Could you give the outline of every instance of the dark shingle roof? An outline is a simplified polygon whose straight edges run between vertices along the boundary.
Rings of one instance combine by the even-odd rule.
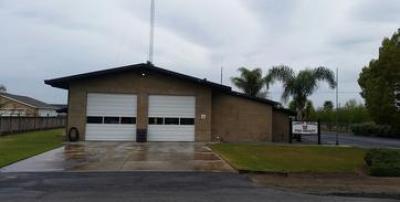
[[[296,116],[297,114],[297,112],[286,108],[284,108],[278,105],[279,106],[275,106],[273,109],[274,111],[278,111],[284,113],[285,113],[291,116]]]
[[[171,71],[163,68],[157,67],[150,63],[142,63],[138,64],[130,65],[108,69],[86,73],[52,79],[43,81],[44,83],[54,87],[65,89],[69,89],[69,85],[70,83],[78,80],[94,78],[105,75],[117,73],[122,73],[126,72],[137,71],[141,73],[147,73],[152,72],[161,74],[183,80],[195,83],[201,85],[209,87],[215,90],[223,92],[233,96],[241,97],[247,99],[271,105],[276,109],[281,108],[279,103],[268,99],[255,97],[245,94],[238,92],[232,91],[231,87],[208,81],[206,79],[202,79],[195,77]],[[280,111],[287,113],[289,113],[281,109]]]
[[[152,72],[174,77],[178,79],[184,80],[196,83],[200,85],[207,86],[215,89],[229,91],[231,90],[231,87],[219,84],[195,77],[175,72],[165,69],[157,67],[150,63],[142,63],[138,64],[130,65],[108,69],[97,71],[69,76],[58,78],[47,80],[45,80],[45,84],[51,85],[51,86],[64,89],[69,89],[69,83],[78,80],[93,78],[100,76],[117,73],[121,73],[134,71],[142,73],[148,73]]]
[[[69,106],[66,104],[49,104],[52,106],[57,109],[67,108]]]
[[[259,102],[269,104],[274,106],[279,105],[281,104],[277,102],[275,102],[275,101],[264,98],[257,97],[248,95],[249,94],[241,93],[242,92],[230,91],[232,92],[228,92],[228,94],[233,96],[240,97],[247,99],[248,99]]]
[[[51,106],[53,106],[56,110],[57,113],[67,113],[68,111],[68,105],[66,104],[51,104]]]
[[[46,108],[50,109],[54,108],[54,107],[48,104],[33,98],[26,96],[17,95],[6,93],[0,93],[0,96],[3,96],[10,99],[23,103],[27,105],[29,105],[36,108]]]

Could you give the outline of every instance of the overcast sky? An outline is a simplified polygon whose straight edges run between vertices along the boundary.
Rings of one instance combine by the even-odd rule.
[[[352,98],[361,101],[357,79],[361,68],[378,55],[378,49],[383,38],[391,36],[400,26],[400,0],[217,0],[156,0],[155,65],[175,71],[219,82],[220,66],[224,67],[224,84],[231,85],[230,77],[237,75],[237,68],[243,66],[251,68],[260,67],[265,73],[273,65],[286,64],[298,70],[308,67],[325,66],[332,69],[339,68],[340,86],[340,103]],[[10,93],[28,95],[50,103],[66,103],[67,91],[46,86],[42,81],[46,79],[125,65],[145,62],[147,58],[148,40],[149,8],[150,0],[83,0],[79,1],[63,0],[0,0],[0,83],[6,85]],[[334,100],[335,94],[324,83],[312,98],[315,105],[319,105],[325,100]],[[279,101],[282,90],[278,82],[270,90],[272,99]]]

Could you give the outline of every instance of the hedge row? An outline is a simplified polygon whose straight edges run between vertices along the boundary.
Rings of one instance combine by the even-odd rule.
[[[393,129],[388,125],[378,125],[372,122],[366,122],[368,123],[354,124],[351,127],[351,129],[354,135],[365,136],[388,137],[400,138],[400,133],[397,131]]]
[[[400,150],[390,149],[372,149],[367,152],[367,153],[365,157],[365,161],[368,167],[368,171],[370,175],[377,176],[400,176]]]

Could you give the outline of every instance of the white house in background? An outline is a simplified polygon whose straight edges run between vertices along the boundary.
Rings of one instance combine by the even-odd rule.
[[[46,117],[55,117],[58,115],[57,108],[53,106],[33,98],[26,96],[17,95],[6,93],[0,93],[0,116],[30,116],[35,117],[33,116]]]

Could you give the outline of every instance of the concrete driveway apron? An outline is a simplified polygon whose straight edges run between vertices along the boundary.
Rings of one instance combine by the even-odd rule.
[[[150,142],[146,143],[126,142],[81,142],[79,143],[67,143],[64,147],[58,148],[16,163],[0,169],[1,172],[35,172],[58,171],[200,171],[223,172],[235,172],[232,168],[209,148],[205,143],[167,142]]]

